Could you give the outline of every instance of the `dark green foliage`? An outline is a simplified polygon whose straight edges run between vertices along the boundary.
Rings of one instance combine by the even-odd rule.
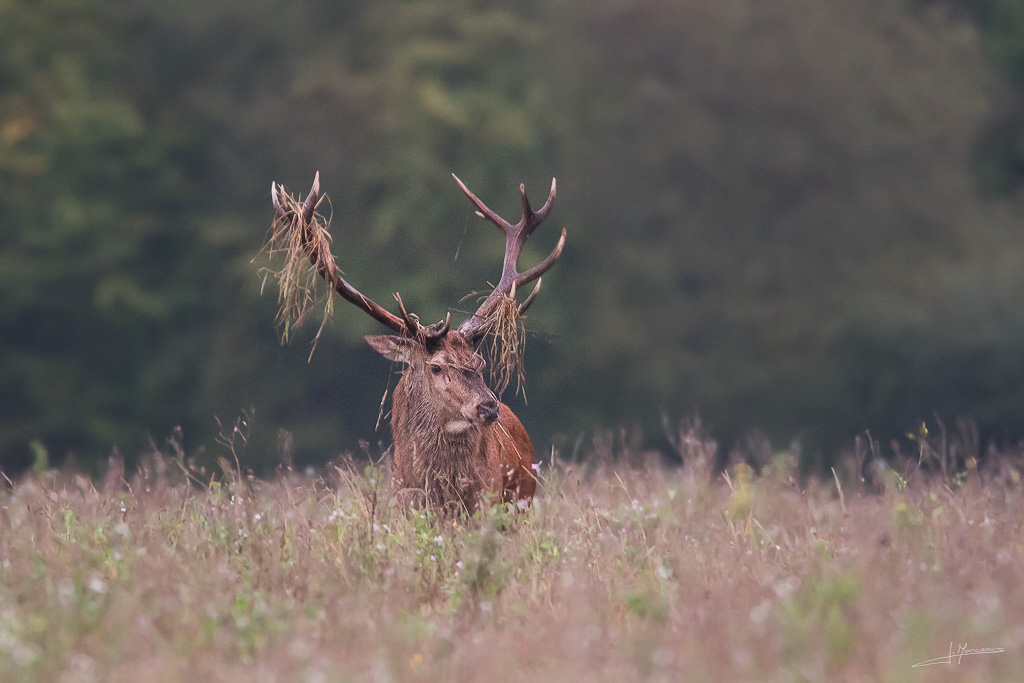
[[[27,467],[40,449],[57,462],[73,451],[83,465],[104,461],[116,445],[131,459],[151,434],[159,440],[181,424],[191,453],[244,410],[256,408],[248,465],[268,467],[278,427],[291,431],[298,463],[326,460],[363,439],[387,441],[386,430],[374,431],[389,370],[360,340],[375,323],[342,303],[309,365],[304,341],[277,347],[272,295],[260,296],[257,254],[270,225],[270,181],[304,193],[318,169],[332,201],[334,252],[348,279],[383,305],[395,290],[428,322],[475,306],[462,295],[486,289],[499,273],[503,242],[493,227],[477,218],[449,176],[454,170],[499,214],[516,217],[519,182],[538,198],[557,175],[557,207],[522,255],[526,263],[545,255],[564,226],[569,244],[527,319],[528,408],[519,410],[540,451],[555,434],[700,410],[713,430],[730,440],[756,427],[775,440],[803,437],[812,455],[869,428],[875,435],[900,435],[931,414],[976,416],[987,433],[1016,439],[1022,428],[1024,281],[1019,217],[1008,199],[1024,174],[1015,105],[1024,89],[1017,3],[783,1],[435,3],[380,2],[0,0],[0,469]]]
[[[1017,0],[917,0],[917,5],[925,12],[946,13],[969,20],[981,33],[980,41],[986,54],[996,68],[1006,79],[1010,87],[1003,91],[979,141],[977,162],[979,182],[986,191],[1006,195],[1018,193],[1024,183],[1024,4]]]

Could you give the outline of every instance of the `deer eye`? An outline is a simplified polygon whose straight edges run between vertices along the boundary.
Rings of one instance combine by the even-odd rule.
[[[430,367],[431,372],[435,375],[439,375],[442,371],[442,367],[438,364],[431,364]]]

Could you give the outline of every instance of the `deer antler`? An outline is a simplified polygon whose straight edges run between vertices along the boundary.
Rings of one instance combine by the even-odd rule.
[[[554,250],[542,261],[523,273],[517,272],[517,260],[522,247],[533,232],[546,218],[552,207],[556,192],[556,182],[553,177],[549,195],[543,206],[537,211],[533,211],[527,197],[524,185],[520,184],[523,212],[521,220],[515,226],[503,219],[485,205],[458,177],[453,174],[454,179],[477,208],[477,215],[495,224],[506,236],[506,247],[501,277],[498,283],[473,315],[466,319],[457,330],[474,343],[486,332],[487,323],[503,297],[514,297],[517,289],[537,280],[532,292],[519,307],[519,312],[523,313],[533,303],[540,289],[540,278],[558,259],[564,246],[567,232],[564,228]]]
[[[395,294],[402,316],[396,316],[360,292],[343,278],[329,247],[329,236],[325,228],[316,225],[314,215],[316,207],[320,199],[320,180],[317,172],[310,191],[299,207],[289,207],[281,198],[282,188],[272,182],[272,196],[276,219],[289,225],[288,231],[298,231],[302,247],[318,274],[344,298],[398,334],[406,334],[426,342],[439,339],[447,334],[450,328],[450,314],[443,321],[424,327],[415,315],[407,312],[399,294]]]

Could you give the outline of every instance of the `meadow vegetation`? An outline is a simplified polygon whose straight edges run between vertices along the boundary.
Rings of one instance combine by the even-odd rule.
[[[215,477],[192,465],[173,438],[127,477],[115,466],[102,481],[63,471],[29,474],[0,490],[0,669],[7,681],[305,680],[887,680],[1012,679],[1024,664],[1024,563],[1020,453],[993,454],[956,476],[929,467],[940,443],[888,468],[871,462],[873,476],[802,480],[792,453],[777,453],[757,471],[740,462],[715,475],[716,444],[691,428],[678,436],[674,458],[634,451],[622,438],[597,438],[578,463],[553,457],[540,469],[540,494],[529,512],[496,507],[471,519],[453,520],[398,507],[389,491],[386,460],[348,459],[317,473],[282,471],[272,480],[241,476],[232,457]],[[920,668],[913,664],[946,655],[951,645],[1004,650]]]

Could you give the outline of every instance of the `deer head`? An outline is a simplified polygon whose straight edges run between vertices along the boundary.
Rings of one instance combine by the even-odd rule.
[[[496,421],[499,413],[498,399],[485,382],[482,373],[485,367],[484,360],[459,332],[453,332],[438,339],[429,346],[407,338],[393,335],[369,335],[365,338],[372,348],[386,358],[405,365],[403,376],[404,389],[410,393],[409,402],[413,412],[419,406],[426,414],[416,421],[428,428],[439,426],[443,438],[452,439]]]

